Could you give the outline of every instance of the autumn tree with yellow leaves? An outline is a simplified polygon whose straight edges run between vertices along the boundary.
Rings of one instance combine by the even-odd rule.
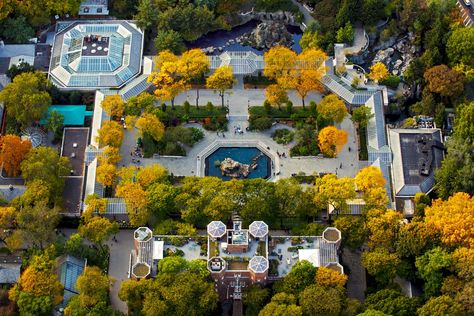
[[[148,202],[147,192],[137,183],[128,182],[117,186],[116,195],[118,197],[122,197],[125,201],[130,222],[131,225],[136,226],[141,226],[145,224],[148,220],[151,214],[150,210],[147,206]]]
[[[382,62],[378,62],[376,63],[370,67],[370,70],[369,77],[373,80],[378,83],[380,81],[386,78],[389,74],[387,67]]]
[[[344,287],[348,279],[347,275],[341,273],[330,268],[324,267],[319,267],[316,272],[315,280],[318,285],[325,287]]]
[[[348,135],[346,131],[340,130],[333,126],[327,126],[320,131],[318,135],[318,139],[319,147],[322,153],[327,156],[333,158],[337,156],[347,142],[348,140]]]
[[[192,49],[185,52],[182,55],[179,59],[179,66],[187,82],[189,83],[193,80],[201,78],[210,70],[210,62],[208,57],[201,49],[197,48],[196,49]],[[196,89],[196,107],[199,107],[199,86]]]
[[[107,95],[109,96],[105,96],[105,97],[101,103],[101,106],[110,118],[114,119],[118,119],[122,117],[124,113],[126,107],[126,103],[122,98],[120,95]]]
[[[325,72],[325,61],[328,57],[322,50],[314,48],[308,48],[298,55],[289,48],[277,46],[265,53],[264,58],[265,64],[264,75],[269,78],[276,80],[279,85],[286,89],[294,89],[301,98],[303,107],[305,106],[305,98],[310,91],[323,91],[324,89],[320,81]]]
[[[355,182],[357,189],[363,193],[364,199],[368,207],[383,208],[388,204],[388,198],[387,193],[385,189],[385,185],[386,181],[380,168],[373,166],[369,166],[362,169],[358,173],[355,178]]]
[[[98,160],[99,164],[111,164],[116,165],[121,159],[119,148],[110,146],[107,146],[99,156],[98,154]]]
[[[215,70],[213,74],[209,76],[206,80],[206,86],[207,88],[215,90],[219,92],[219,96],[221,97],[222,107],[224,107],[224,96],[225,90],[230,89],[235,85],[237,81],[233,76],[233,71],[231,66],[220,66]]]
[[[96,176],[97,182],[98,182],[106,187],[112,187],[115,183],[117,175],[117,173],[116,166],[112,164],[102,164],[97,167],[96,172]]]
[[[347,109],[343,101],[339,99],[337,95],[333,94],[329,94],[323,98],[321,102],[317,106],[317,111],[324,119],[332,121],[336,123],[341,123],[347,114]]]
[[[141,135],[148,134],[155,140],[158,141],[162,138],[165,132],[165,127],[163,123],[154,115],[150,113],[143,113],[137,120],[135,124],[136,128],[139,130]]]
[[[21,162],[26,158],[26,156],[32,147],[31,141],[27,140],[22,140],[18,135],[12,135],[8,134],[0,138],[0,164],[6,172],[9,177],[15,177],[19,175]]]
[[[54,257],[50,250],[40,255],[36,255],[31,258],[29,262],[29,266],[22,273],[19,280],[9,291],[9,299],[15,302],[19,309],[20,315],[47,315],[51,313],[52,308],[60,303],[63,299],[63,286],[58,279],[58,277],[54,270],[55,266]]]
[[[155,59],[156,70],[149,75],[148,82],[151,82],[156,88],[154,93],[161,102],[170,101],[173,108],[174,106],[174,99],[178,94],[187,89],[187,82],[178,62],[178,57],[169,51],[167,50],[159,53],[159,54]]]
[[[265,94],[266,98],[270,104],[279,106],[278,107],[278,109],[281,109],[281,104],[287,101],[288,99],[288,94],[284,88],[280,85],[276,84],[273,84],[268,86],[265,90]]]
[[[474,247],[474,197],[471,197],[468,193],[458,192],[444,201],[440,199],[433,201],[432,205],[425,209],[425,222],[441,234],[441,241],[448,246],[457,246]]]
[[[99,142],[99,147],[111,146],[116,147],[120,147],[122,143],[124,136],[123,127],[118,122],[114,121],[105,121],[102,126],[98,131],[97,141]]]
[[[316,179],[314,189],[314,203],[321,209],[327,209],[328,205],[332,205],[336,210],[344,212],[347,207],[346,200],[354,198],[356,195],[354,182],[352,178],[339,178],[334,174],[329,174]]]

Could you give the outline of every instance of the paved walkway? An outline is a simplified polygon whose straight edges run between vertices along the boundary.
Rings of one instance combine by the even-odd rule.
[[[342,264],[348,267],[349,271],[345,271],[346,275],[349,272],[349,278],[347,284],[347,294],[349,298],[358,299],[362,304],[365,298],[366,284],[366,273],[364,268],[361,263],[361,252],[357,250],[356,251],[352,251],[345,247],[342,252]]]
[[[130,253],[134,246],[133,243],[133,230],[120,230],[116,236],[117,242],[109,241],[110,251],[109,276],[114,278],[115,280],[110,291],[111,303],[114,309],[127,315],[127,304],[119,299],[118,295],[121,285],[124,280],[128,280],[128,273]]]
[[[314,19],[311,14],[311,12],[306,9],[302,4],[295,0],[292,0],[293,3],[299,7],[299,11],[304,14],[304,22],[307,26],[310,22],[314,21]]]

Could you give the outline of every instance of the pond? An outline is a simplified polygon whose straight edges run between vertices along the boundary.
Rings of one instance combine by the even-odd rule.
[[[237,26],[229,31],[222,30],[211,32],[192,42],[188,43],[188,48],[206,48],[212,46],[216,48],[219,47],[223,47],[223,51],[252,51],[259,55],[263,54],[263,51],[255,49],[249,46],[244,46],[238,43],[229,44],[229,40],[234,40],[238,37],[253,30],[261,22],[256,20],[252,20],[242,25]],[[298,53],[302,50],[299,44],[302,34],[300,27],[287,25],[287,29],[292,35],[293,43],[292,49]],[[213,55],[219,55],[221,52],[216,49]]]
[[[256,168],[251,170],[247,178],[269,178],[271,175],[271,159],[259,149],[255,147],[220,147],[205,159],[205,175],[218,177],[224,180],[230,180],[232,177],[222,175],[219,164],[221,162],[226,158],[230,158],[242,164],[249,164],[256,163]]]

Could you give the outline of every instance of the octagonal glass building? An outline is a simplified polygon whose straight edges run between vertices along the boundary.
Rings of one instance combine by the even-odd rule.
[[[52,51],[49,73],[52,80],[58,87],[66,89],[93,90],[97,89],[120,88],[139,74],[141,70],[143,45],[143,33],[135,24],[129,21],[120,21],[109,20],[105,21],[71,21],[58,23]]]

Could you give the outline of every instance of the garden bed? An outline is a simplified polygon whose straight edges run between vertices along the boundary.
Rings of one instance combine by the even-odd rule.
[[[367,141],[367,129],[365,128],[358,128],[359,146],[359,160],[363,161],[367,161],[368,160]]]

